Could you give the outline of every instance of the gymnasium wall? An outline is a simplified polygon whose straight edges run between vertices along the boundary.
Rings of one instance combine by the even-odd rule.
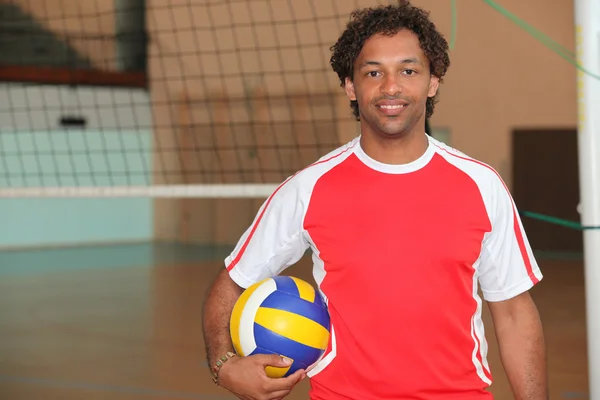
[[[511,135],[514,128],[576,128],[577,121],[576,68],[483,1],[459,3],[456,47],[451,53],[452,66],[442,88],[441,97],[432,121],[432,125],[448,127],[452,133],[452,144],[463,151],[489,163],[499,171],[510,187],[512,170]],[[574,53],[574,22],[573,1],[548,2],[541,0],[497,0],[499,4]],[[448,3],[442,10],[440,3],[450,2],[416,1],[434,10],[433,15],[448,37],[450,32]]]
[[[68,37],[69,45],[82,56],[88,58],[96,68],[113,70],[115,67],[116,45],[111,36],[115,31],[115,0],[21,0],[3,0],[9,3],[17,4],[25,12],[35,18],[37,22],[62,39]],[[95,39],[89,38],[96,35]]]
[[[151,179],[152,123],[148,95],[145,91],[128,89],[77,88],[14,84],[0,84],[0,146],[3,156],[0,162],[0,187],[17,186],[37,187],[59,185],[71,186],[102,185],[146,185]],[[32,198],[28,199],[0,199],[0,248],[36,247],[148,241],[152,239],[152,201],[148,199],[60,199]],[[62,115],[85,117],[88,124],[83,128],[65,128],[58,123]],[[106,174],[109,170],[124,172],[112,175]],[[74,176],[68,173],[73,169],[78,173]]]
[[[175,127],[176,134],[166,129],[155,131],[158,137],[169,140],[187,135],[184,127],[191,114],[196,122],[209,121],[203,99],[221,95],[225,86],[232,96],[252,95],[256,90],[266,90],[275,95],[282,94],[285,87],[295,95],[336,90],[340,96],[336,106],[325,110],[343,118],[334,128],[341,144],[355,133],[345,98],[335,75],[328,67],[329,45],[333,44],[345,23],[345,18],[338,21],[326,18],[316,25],[310,21],[314,8],[323,18],[333,14],[332,3],[336,5],[336,13],[347,13],[355,2],[346,0],[319,2],[281,2],[282,6],[293,4],[295,17],[309,20],[298,25],[298,38],[292,25],[279,24],[275,31],[265,24],[256,29],[260,46],[294,45],[304,50],[286,49],[282,57],[285,70],[324,68],[324,72],[308,74],[305,81],[300,74],[265,73],[263,80],[243,79],[243,72],[255,72],[261,64],[268,69],[278,64],[276,51],[255,52],[250,28],[228,29],[232,22],[271,21],[266,1],[242,2],[211,6],[211,16],[201,4],[185,7],[169,7],[169,0],[148,0],[148,26],[152,40],[150,51],[150,80],[152,84],[152,109],[158,125]],[[451,52],[452,65],[441,88],[440,101],[431,122],[433,127],[449,129],[452,145],[496,168],[511,187],[511,131],[516,128],[533,127],[573,127],[576,123],[576,69],[483,1],[458,2],[458,23],[456,46]],[[155,202],[155,234],[157,239],[207,242],[234,243],[252,220],[260,201],[167,200]],[[573,1],[551,2],[540,0],[498,0],[500,4],[568,48],[574,49]],[[413,4],[429,9],[434,21],[450,41],[451,30],[451,1],[413,0]],[[273,9],[275,21],[290,20],[292,12],[286,7]],[[244,48],[242,64],[234,52],[216,56],[220,52],[232,49],[235,44]],[[227,74],[227,78],[202,80],[198,77],[203,74]],[[225,26],[212,36],[208,29],[212,24]],[[173,168],[180,166],[175,154],[171,160]],[[359,0],[360,5],[373,5],[375,1]],[[313,43],[325,42],[320,51]]]

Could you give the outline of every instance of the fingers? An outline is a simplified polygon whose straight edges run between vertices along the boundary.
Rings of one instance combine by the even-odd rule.
[[[296,371],[292,374],[287,377],[283,378],[275,378],[269,379],[269,391],[280,391],[290,390],[298,383],[306,377],[305,371],[301,369]]]
[[[312,364],[307,368],[306,368],[305,372],[307,373],[311,371],[313,369],[319,364],[320,360],[318,360]]]
[[[279,400],[283,399],[289,395],[290,394],[290,390],[281,390],[283,391],[278,391],[270,393],[269,396],[269,400]]]
[[[265,394],[268,393],[267,398],[270,400],[280,400],[288,396],[296,384],[306,377],[304,370],[298,370],[289,376],[284,378],[266,378],[263,384],[262,389]]]
[[[287,377],[278,379],[285,382],[289,382],[293,384],[293,385],[296,384],[302,380],[306,377],[306,373],[303,369],[299,369],[292,374]]]
[[[291,392],[293,388],[292,386],[292,388],[279,390],[269,391],[267,397],[271,400],[282,399],[288,396]]]
[[[254,356],[261,365],[266,366],[282,367],[286,367],[292,364],[292,360],[286,357],[281,356],[276,354],[258,354]]]

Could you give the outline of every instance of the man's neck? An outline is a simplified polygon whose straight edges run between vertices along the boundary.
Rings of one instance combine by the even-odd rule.
[[[415,161],[424,154],[428,147],[428,139],[424,130],[423,131],[411,133],[404,137],[396,138],[384,138],[378,135],[371,133],[361,134],[360,144],[363,151],[370,157],[375,160],[385,164],[406,164]]]

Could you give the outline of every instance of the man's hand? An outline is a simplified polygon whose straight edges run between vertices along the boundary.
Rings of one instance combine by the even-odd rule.
[[[277,355],[266,355],[258,354],[245,357],[233,357],[224,364],[219,372],[219,385],[233,393],[239,398],[245,400],[280,400],[287,396],[298,382],[305,378],[306,374],[304,370],[298,370],[288,377],[282,378],[272,378],[268,377],[265,371],[265,367],[269,366],[280,367],[288,367],[290,361]]]

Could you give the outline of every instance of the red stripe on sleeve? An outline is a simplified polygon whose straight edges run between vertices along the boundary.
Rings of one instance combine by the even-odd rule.
[[[279,190],[288,182],[294,177],[292,176],[277,187],[275,191],[270,195],[262,211],[256,220],[246,240],[243,245],[238,254],[227,267],[227,270],[230,271],[237,265],[245,251],[249,243],[264,215],[272,199]]]

